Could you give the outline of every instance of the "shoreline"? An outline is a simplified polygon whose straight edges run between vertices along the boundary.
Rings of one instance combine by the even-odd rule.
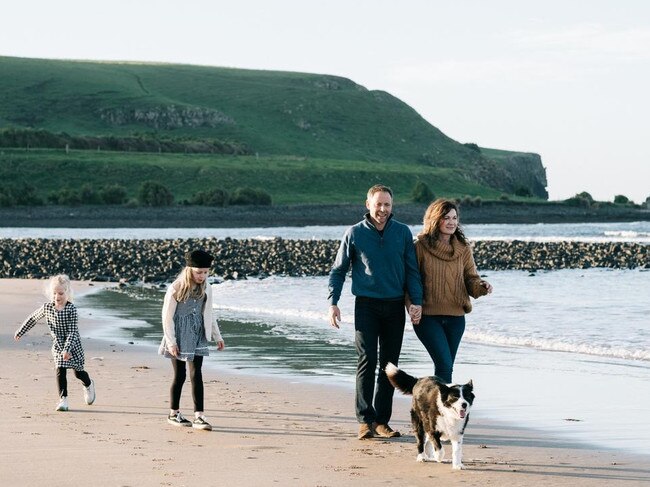
[[[357,441],[352,391],[296,378],[285,379],[224,371],[216,367],[205,368],[206,413],[215,427],[212,433],[175,428],[165,423],[170,372],[165,362],[147,347],[87,338],[87,330],[99,325],[93,318],[81,318],[80,326],[88,370],[97,383],[97,403],[92,406],[81,405],[81,390],[71,377],[71,412],[55,414],[56,393],[49,349],[51,341],[40,323],[17,344],[10,338],[20,322],[41,302],[42,281],[0,279],[2,314],[0,341],[5,360],[0,377],[4,390],[0,397],[0,405],[6,413],[0,420],[1,437],[12,444],[0,466],[0,475],[10,485],[64,485],[88,479],[88,473],[79,465],[92,465],[95,485],[211,485],[216,482],[234,485],[428,485],[439,480],[449,485],[564,485],[579,486],[642,485],[650,482],[650,462],[647,456],[600,449],[512,425],[502,424],[479,418],[470,422],[465,442],[464,462],[469,469],[454,473],[449,464],[415,463],[415,442],[409,425],[408,400],[396,400],[393,425],[406,434],[401,439]],[[190,387],[186,385],[181,404],[184,411],[191,411]],[[74,283],[78,293],[102,284]],[[31,468],[19,468],[28,461]]]
[[[129,228],[193,228],[199,220],[202,227],[223,228],[235,228],[354,224],[362,218],[366,210],[361,195],[359,204],[332,204],[210,207],[204,206],[138,207],[112,206],[47,206],[0,208],[0,226],[8,227]],[[480,206],[461,206],[462,223],[568,223],[650,221],[650,210],[616,206],[596,208],[579,208],[551,202],[534,204],[514,202],[508,203],[487,202]],[[410,225],[420,225],[427,205],[397,202],[395,206],[395,219]]]

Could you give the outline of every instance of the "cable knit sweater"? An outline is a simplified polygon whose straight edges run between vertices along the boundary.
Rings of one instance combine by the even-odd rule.
[[[487,289],[481,285],[482,280],[478,274],[470,246],[463,244],[454,237],[449,244],[438,241],[432,247],[425,238],[420,235],[415,243],[416,254],[423,285],[423,315],[434,315],[461,316],[472,311],[472,307],[469,296],[477,298],[488,293]]]

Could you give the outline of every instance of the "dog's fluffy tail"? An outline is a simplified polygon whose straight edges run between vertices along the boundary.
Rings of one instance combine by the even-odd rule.
[[[392,385],[405,394],[412,395],[413,388],[417,382],[418,379],[408,374],[389,362],[384,369],[387,376]]]

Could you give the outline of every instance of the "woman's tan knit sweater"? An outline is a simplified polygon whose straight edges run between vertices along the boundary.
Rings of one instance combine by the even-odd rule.
[[[432,247],[426,238],[419,234],[415,244],[417,258],[423,286],[423,315],[432,315],[461,316],[472,311],[472,307],[469,297],[477,298],[488,293],[487,289],[481,285],[481,279],[477,271],[470,246],[462,243],[453,237],[450,244],[436,241]]]

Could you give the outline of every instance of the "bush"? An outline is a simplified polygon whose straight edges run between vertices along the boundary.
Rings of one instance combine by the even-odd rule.
[[[617,204],[625,205],[631,203],[632,203],[626,196],[622,195],[616,195],[614,198],[614,203]]]
[[[139,203],[145,206],[169,206],[173,203],[174,197],[171,191],[164,185],[155,181],[146,181],[141,185],[138,196]]]
[[[6,188],[0,188],[0,207],[11,207],[15,205],[15,199],[11,192],[11,191]]]
[[[104,204],[113,205],[117,205],[126,203],[127,198],[127,191],[123,186],[116,184],[107,185],[102,188],[99,193],[101,200]]]
[[[63,205],[70,206],[75,206],[81,204],[81,197],[78,191],[68,188],[63,188],[59,190],[52,192],[48,195],[48,200],[53,204]]]
[[[411,196],[412,200],[417,203],[429,203],[435,199],[435,196],[427,184],[419,180],[415,185],[412,191]]]
[[[22,185],[8,189],[9,193],[13,196],[16,205],[35,206],[43,204],[43,200],[37,195],[35,187],[24,183]]]
[[[586,208],[590,208],[594,203],[593,197],[587,192],[582,192],[577,194],[573,197],[565,200],[564,203],[569,206],[573,206]]]
[[[504,201],[510,201],[510,199],[509,195],[504,193],[500,195],[499,200]]]
[[[475,143],[464,143],[463,145],[472,150],[476,152],[480,153],[481,151],[480,147]]]
[[[97,204],[101,204],[102,200],[98,192],[89,184],[84,184],[80,190],[79,193],[80,200],[82,204],[90,204],[92,205]]]
[[[230,200],[231,205],[257,205],[268,206],[272,204],[272,200],[270,194],[269,194],[263,190],[259,189],[245,187],[235,189]]]
[[[195,205],[216,206],[226,206],[229,201],[229,196],[228,192],[222,189],[219,188],[211,190],[205,191],[200,191],[194,194],[190,200],[189,199],[189,204]]]
[[[517,188],[516,188],[514,192],[515,195],[521,197],[532,197],[533,195],[529,188],[521,186]]]

